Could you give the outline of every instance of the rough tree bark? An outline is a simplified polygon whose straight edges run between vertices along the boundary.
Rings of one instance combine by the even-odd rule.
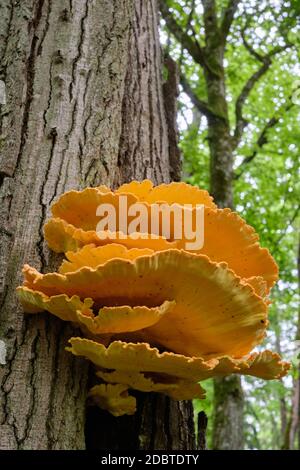
[[[45,314],[26,318],[16,300],[15,288],[22,280],[21,267],[27,261],[45,273],[57,267],[58,257],[49,251],[44,243],[42,228],[49,213],[49,206],[58,195],[67,190],[101,183],[116,185],[130,179],[149,177],[157,183],[170,180],[170,162],[175,157],[169,153],[169,137],[162,89],[160,49],[158,39],[156,1],[141,2],[137,0],[2,0],[0,14],[0,78],[6,85],[7,104],[1,106],[0,205],[0,337],[7,349],[6,364],[0,366],[0,449],[85,449],[85,405],[88,377],[88,363],[65,352],[64,347],[74,331],[71,327]],[[194,441],[191,403],[171,402],[165,398],[150,395],[140,400],[138,414],[133,418],[128,418],[125,431],[136,448],[194,448]],[[121,420],[99,413],[106,423],[98,433],[96,447],[117,448],[124,437]],[[86,426],[87,446],[92,447],[93,434],[88,421]],[[89,412],[89,418],[97,422],[97,416]]]

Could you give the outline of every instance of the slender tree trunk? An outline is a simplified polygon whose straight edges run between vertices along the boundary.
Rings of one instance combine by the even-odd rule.
[[[0,78],[6,85],[7,104],[1,106],[0,127],[0,238],[0,338],[7,351],[5,364],[0,366],[0,449],[85,449],[85,428],[88,448],[95,437],[90,422],[91,417],[97,424],[97,415],[90,411],[88,421],[85,427],[85,405],[89,367],[85,361],[74,358],[64,350],[67,340],[74,332],[73,328],[47,315],[25,317],[16,300],[15,288],[21,281],[21,267],[27,261],[45,273],[57,267],[59,257],[48,251],[43,239],[42,227],[49,213],[49,206],[56,197],[66,190],[104,183],[114,186],[128,179],[150,177],[156,182],[170,181],[169,135],[162,92],[160,51],[158,42],[156,1],[114,0],[2,0],[0,14]],[[125,442],[124,435],[137,448],[194,448],[194,441],[191,403],[172,403],[166,398],[148,395],[140,400],[137,416],[126,419],[128,426],[122,429],[122,421],[99,412],[106,425],[99,428],[96,447],[116,448]]]
[[[197,36],[193,28],[193,15],[195,15],[195,2],[186,5],[190,9],[185,30],[179,23],[166,1],[160,0],[160,8],[168,29],[203,71],[205,82],[206,96],[205,100],[199,98],[195,89],[183,75],[181,75],[181,84],[195,106],[208,120],[208,137],[210,152],[210,168],[211,192],[219,207],[233,207],[233,153],[238,144],[246,120],[237,119],[237,127],[239,132],[234,132],[235,136],[231,135],[226,94],[226,85],[224,69],[224,54],[227,38],[239,1],[231,0],[221,7],[215,0],[202,0],[204,29]],[[224,380],[215,381],[215,408],[219,410],[215,413],[213,439],[214,448],[223,449],[243,449],[243,394],[240,380],[236,375]]]
[[[233,208],[233,151],[232,138],[230,134],[230,129],[228,111],[226,99],[225,79],[223,65],[223,53],[219,45],[216,51],[212,44],[209,57],[214,57],[219,59],[212,70],[207,69],[205,75],[208,98],[208,104],[213,111],[212,115],[208,117],[208,137],[210,152],[210,189],[218,206],[222,208],[227,207]]]
[[[222,208],[227,207],[234,209],[233,197],[233,140],[230,133],[230,129],[226,93],[225,77],[223,60],[224,52],[224,45],[222,41],[220,30],[216,30],[213,23],[214,11],[207,7],[204,13],[204,19],[206,32],[205,65],[204,73],[206,84],[208,105],[212,113],[208,117],[208,136],[210,152],[210,178],[211,192],[217,205]],[[213,448],[220,450],[239,450],[244,448],[243,425],[243,413],[244,399],[240,376],[233,375],[224,379],[220,378],[214,380],[214,407],[213,430]]]
[[[289,449],[291,450],[300,449],[300,433],[299,429],[300,425],[300,414],[299,410],[300,406],[300,381],[299,377],[300,371],[300,367],[298,367],[298,378],[294,379],[293,388],[292,406],[291,425],[289,431]]]
[[[218,450],[238,450],[243,449],[244,440],[243,433],[243,416],[240,411],[243,410],[243,393],[240,381],[234,376],[230,376],[222,379],[218,378],[214,380],[214,410],[213,433],[213,449]]]
[[[290,422],[287,404],[286,398],[282,396],[279,396],[280,421],[280,427],[278,439],[276,439],[275,446],[282,449],[290,449],[289,438]],[[276,340],[276,352],[282,356],[281,343],[280,333],[277,327],[275,330]],[[280,378],[280,380],[283,385],[283,380]],[[275,437],[277,433],[273,432]]]
[[[243,431],[244,421],[243,410],[244,412],[244,397],[241,382],[241,378],[237,375],[233,375],[225,378],[216,378],[214,381],[214,406],[213,429],[213,449],[224,450],[240,450],[244,448],[244,435]],[[214,197],[215,201],[219,207],[228,207],[233,208],[233,187],[232,180],[233,154],[231,146],[231,139],[228,126],[224,120],[214,119],[209,122],[209,138],[211,161],[211,192]]]
[[[289,449],[300,449],[300,359],[298,363],[297,377],[295,379],[294,377],[293,386],[292,407],[291,412],[291,420],[289,432]],[[300,294],[300,240],[299,238],[297,263],[298,271],[298,288]],[[299,343],[300,339],[300,305],[299,305],[297,330],[296,339]]]

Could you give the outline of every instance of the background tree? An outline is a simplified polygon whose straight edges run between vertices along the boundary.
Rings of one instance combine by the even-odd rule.
[[[296,448],[300,449],[300,356],[299,352],[300,330],[300,304],[299,302],[297,333],[296,338],[298,342],[298,357],[297,355],[298,363],[298,375],[295,379],[294,386],[294,394],[292,418],[290,436],[290,448]],[[300,294],[300,241],[299,239],[298,250],[298,257],[297,261],[298,271],[298,284],[299,296]]]
[[[130,179],[150,178],[157,183],[179,177],[173,128],[166,125],[173,122],[175,88],[172,95],[172,76],[166,83],[163,101],[162,68],[158,35],[157,9],[155,0],[144,2],[129,0],[84,0],[32,0],[16,1],[2,0],[0,14],[0,79],[5,83],[7,100],[1,107],[0,204],[1,267],[0,288],[1,299],[0,336],[7,349],[6,362],[0,369],[0,441],[2,449],[76,449],[96,447],[182,448],[189,449],[195,447],[191,404],[170,402],[167,398],[150,396],[140,401],[137,415],[132,419],[118,420],[100,413],[101,425],[97,427],[97,417],[90,413],[84,433],[88,369],[87,362],[75,359],[63,349],[73,332],[69,326],[48,316],[25,317],[16,300],[15,288],[21,281],[21,269],[24,262],[29,262],[43,272],[55,270],[59,257],[48,251],[44,243],[42,227],[48,215],[51,202],[65,190],[103,183],[113,187]],[[98,436],[91,432],[91,422],[99,430]]]
[[[297,222],[299,211],[298,159],[299,155],[299,110],[296,90],[299,85],[298,77],[299,1],[285,2],[278,0],[268,2],[235,0],[222,1],[213,0],[169,1],[160,3],[163,20],[164,42],[169,53],[179,64],[182,90],[181,101],[182,119],[188,121],[181,124],[185,173],[188,180],[203,187],[209,186],[219,206],[236,207],[251,225],[255,226],[261,235],[262,244],[269,247],[280,265],[282,282],[272,296],[275,301],[271,311],[272,324],[278,327],[279,310],[285,308],[290,319],[295,312],[295,270],[288,269],[295,266],[295,237],[290,232]],[[243,399],[238,379],[234,377],[229,380],[215,382],[214,406],[213,447],[221,449],[242,449]],[[253,416],[249,416],[250,403],[247,399],[246,408],[245,437],[252,436],[250,445],[263,446],[254,432]],[[276,411],[283,402],[283,385],[269,385],[276,397]],[[282,446],[283,427],[273,446]],[[285,304],[280,298],[284,287],[288,288],[285,292]],[[265,414],[260,405],[259,412]],[[290,397],[284,397],[289,403]]]

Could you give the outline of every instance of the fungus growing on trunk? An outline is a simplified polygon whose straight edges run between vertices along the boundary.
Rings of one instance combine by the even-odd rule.
[[[205,394],[199,382],[210,377],[229,375],[233,373],[253,375],[267,380],[281,377],[287,373],[289,364],[281,360],[278,354],[267,351],[251,353],[252,349],[263,341],[268,324],[267,313],[269,301],[267,296],[278,275],[278,269],[268,250],[260,247],[257,234],[239,216],[228,209],[217,209],[208,193],[183,183],[173,183],[154,187],[149,180],[124,185],[114,192],[104,186],[66,193],[52,207],[53,217],[46,223],[45,236],[51,249],[67,255],[57,273],[40,274],[35,268],[24,265],[24,285],[18,288],[18,294],[25,311],[35,313],[46,310],[63,320],[77,323],[86,338],[71,338],[67,350],[76,355],[85,357],[94,363],[100,383],[90,390],[90,399],[116,416],[134,413],[136,407],[135,398],[127,394],[130,389],[142,391],[163,393],[177,400],[204,398]],[[132,237],[122,231],[121,222],[104,237],[99,237],[96,229],[99,219],[96,214],[99,204],[110,204],[120,216],[120,196],[127,198],[127,208],[138,202],[145,205],[147,220],[151,222],[151,208],[153,204],[182,205],[189,204],[190,210],[196,210],[198,204],[204,205],[204,246],[190,253],[184,247],[184,239],[174,239],[175,221],[171,223],[169,238],[160,232],[153,237]]]

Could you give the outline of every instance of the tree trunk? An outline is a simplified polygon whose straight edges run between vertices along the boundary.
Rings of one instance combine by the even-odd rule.
[[[243,410],[243,392],[241,386],[240,380],[237,380],[237,376],[232,375],[228,377],[214,379],[214,410],[213,433],[213,449],[218,450],[238,450],[243,449],[244,442],[243,429],[243,414],[241,414],[241,410]]]
[[[300,430],[299,432],[300,424],[300,410],[299,412],[300,404],[299,406],[300,400],[300,381],[299,376],[300,372],[300,368],[298,365],[298,370],[297,372],[298,376],[293,382],[293,390],[291,416],[291,420],[289,432],[289,444],[288,449],[293,450],[300,449]]]
[[[280,421],[280,429],[278,438],[276,443],[277,447],[283,450],[286,450],[290,448],[289,441],[289,433],[290,423],[287,404],[286,398],[283,396],[279,396]],[[276,351],[282,357],[280,330],[275,327]],[[283,380],[284,379],[280,379],[281,382],[284,386]],[[274,437],[276,434],[274,431]]]
[[[85,449],[85,405],[88,376],[88,362],[73,357],[64,350],[67,340],[75,332],[72,327],[46,314],[25,317],[16,299],[15,287],[22,282],[21,269],[25,261],[44,272],[55,270],[58,264],[58,257],[49,251],[43,240],[42,227],[49,213],[49,206],[55,198],[66,190],[101,184],[115,185],[131,179],[149,177],[156,182],[170,181],[169,133],[167,128],[161,78],[161,62],[158,38],[156,0],[144,2],[129,0],[56,0],[2,0],[0,14],[0,78],[6,85],[7,104],[1,106],[0,171],[0,265],[2,270],[0,278],[0,339],[7,349],[6,362],[0,369],[0,449]],[[123,419],[129,424],[122,431],[122,420],[99,412],[100,418],[106,422],[97,435],[97,448],[117,448],[127,434],[136,448],[193,448],[194,441],[191,403],[175,403],[164,397],[148,395],[140,399],[137,416]],[[87,446],[91,448],[94,435],[89,424],[91,417],[97,421],[97,416],[90,409],[86,428]]]
[[[235,375],[224,378],[216,378],[214,381],[214,407],[213,430],[213,449],[224,450],[242,450],[244,447],[244,436],[243,432],[244,418],[243,414],[244,408],[244,396],[240,376]],[[221,119],[211,119],[209,125],[210,162],[211,168],[211,192],[218,207],[229,207],[233,209],[233,186],[232,182],[233,152],[231,146],[231,140],[229,128],[226,122]]]
[[[291,413],[291,420],[289,432],[289,449],[300,449],[300,368],[299,351],[299,347],[297,347],[298,351],[298,359],[297,376],[293,380],[293,391]],[[298,277],[298,289],[300,295],[300,240],[299,238],[298,251],[297,261]],[[300,304],[298,309],[298,323],[297,327],[296,340],[299,345],[300,339]]]
[[[210,152],[210,190],[218,207],[228,207],[233,209],[234,205],[233,198],[233,140],[231,136],[227,103],[224,67],[224,44],[220,31],[216,25],[216,13],[211,5],[214,2],[207,2],[204,11],[204,18],[206,38],[205,56],[204,60],[206,65],[204,73],[206,83],[208,107],[211,111],[208,117],[208,136]],[[233,375],[224,379],[220,378],[214,380],[214,407],[213,430],[213,449],[224,450],[239,450],[244,448],[243,425],[243,413],[244,399],[240,376]]]

